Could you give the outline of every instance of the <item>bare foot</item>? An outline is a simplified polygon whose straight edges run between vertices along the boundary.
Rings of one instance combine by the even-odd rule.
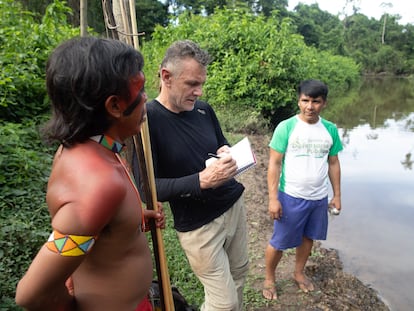
[[[314,291],[314,286],[312,282],[303,274],[295,274],[294,277],[295,281],[300,289],[304,292],[307,293],[311,291]]]
[[[265,280],[263,284],[263,289],[262,293],[263,297],[269,300],[276,300],[278,299],[277,294],[275,282]]]

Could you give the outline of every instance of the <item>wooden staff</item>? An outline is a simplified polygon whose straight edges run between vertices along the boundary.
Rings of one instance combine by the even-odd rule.
[[[148,123],[146,120],[141,127],[141,133],[133,137],[133,143],[139,163],[139,167],[142,183],[143,190],[145,195],[147,209],[158,211],[156,189],[149,132]],[[151,234],[159,286],[161,288],[160,293],[161,309],[164,311],[173,311],[175,310],[166,257],[161,229],[156,227],[154,218],[150,222]],[[119,0],[119,4],[114,0],[112,4],[118,4],[120,9],[123,23],[117,22],[117,16],[114,16],[112,9],[106,11],[109,21],[115,21],[115,25],[110,26],[118,27],[123,24],[124,33],[121,34],[125,36],[126,43],[131,44],[139,51],[139,47],[138,34],[136,20],[135,2],[131,0],[127,0],[129,4],[130,21],[126,21],[127,17],[126,9],[124,5],[124,0]],[[105,5],[106,1],[104,0],[103,5],[107,10],[109,5]]]
[[[155,226],[155,219],[150,219],[150,226],[154,252],[155,261],[158,278],[158,282],[160,290],[160,299],[162,310],[169,311],[174,311],[174,304],[172,294],[167,262],[165,254],[161,230]],[[138,159],[141,178],[144,181],[142,185],[144,193],[145,193],[147,208],[151,209],[158,210],[156,194],[152,189],[155,189],[155,180],[153,185],[151,185],[151,174],[149,175],[148,163],[146,160],[145,142],[146,138],[141,129],[141,134],[134,136],[133,141]]]

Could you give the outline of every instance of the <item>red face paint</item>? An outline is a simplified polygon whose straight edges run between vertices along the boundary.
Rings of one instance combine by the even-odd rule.
[[[145,103],[147,99],[147,96],[144,90],[145,79],[144,75],[141,71],[138,75],[130,79],[129,88],[130,98],[132,98],[126,109],[123,113],[124,116],[130,115],[133,111],[141,102]]]

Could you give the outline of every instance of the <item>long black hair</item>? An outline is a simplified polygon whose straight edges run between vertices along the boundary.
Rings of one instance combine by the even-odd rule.
[[[106,113],[105,102],[109,96],[114,95],[130,101],[129,86],[129,79],[142,71],[144,64],[143,56],[131,46],[116,40],[91,37],[72,38],[57,47],[49,57],[46,68],[46,83],[48,94],[52,104],[52,118],[43,129],[43,136],[48,143],[58,142],[68,146],[84,141],[94,135],[103,134],[111,124],[111,120]]]

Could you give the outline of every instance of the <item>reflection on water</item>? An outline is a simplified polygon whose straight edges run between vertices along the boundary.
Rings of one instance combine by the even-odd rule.
[[[342,198],[343,210],[340,217],[331,217],[328,238],[322,245],[338,249],[345,269],[376,289],[394,311],[414,310],[414,297],[412,287],[414,283],[414,193],[414,172],[413,167],[414,137],[414,86],[412,81],[396,80],[371,80],[363,84],[359,90],[352,91],[346,98],[330,97],[328,107],[323,116],[337,124],[344,144],[344,150],[339,154],[342,170]]]
[[[406,168],[410,170],[412,169],[412,167],[413,161],[411,159],[412,153],[410,152],[405,155],[405,160],[400,163]]]

